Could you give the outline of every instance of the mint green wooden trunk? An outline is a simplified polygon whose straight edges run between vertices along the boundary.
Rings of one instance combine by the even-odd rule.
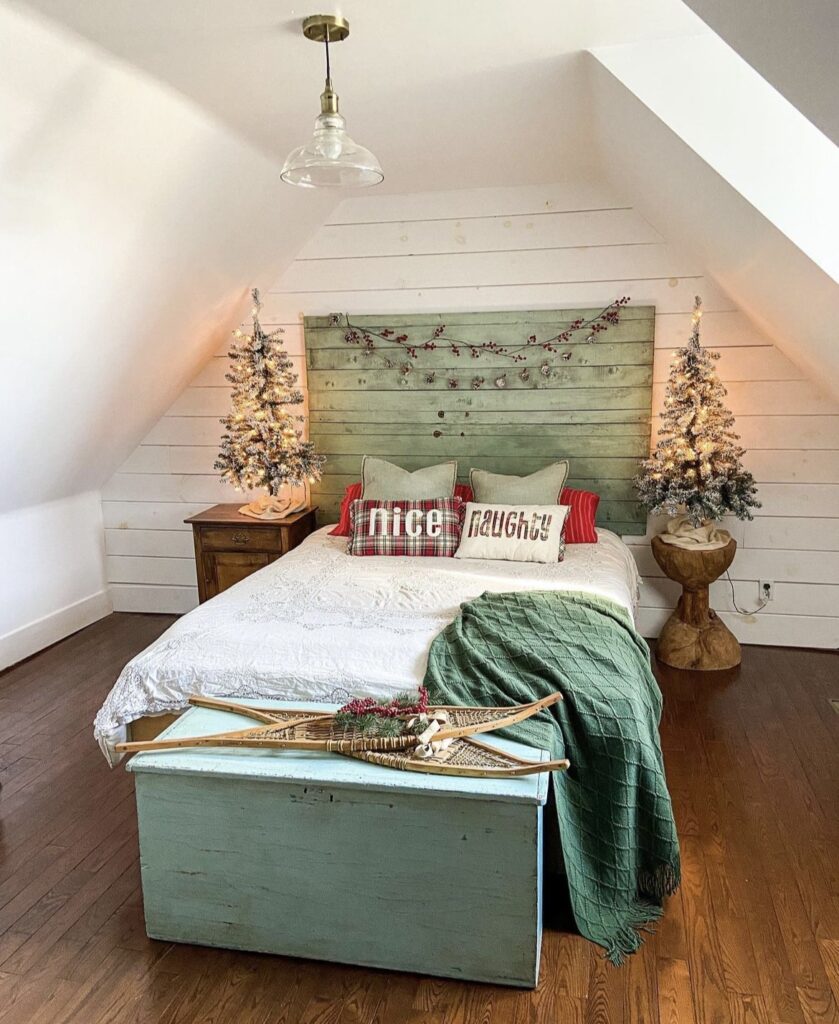
[[[541,941],[542,817],[549,778],[544,774],[505,780],[444,777],[386,769],[330,754],[205,748],[134,755],[127,768],[135,773],[146,931],[155,939],[257,951],[527,987],[537,984]],[[163,735],[196,735],[245,727],[252,720],[205,709],[191,709]],[[528,757],[547,759],[547,753],[490,738],[490,742]],[[260,699],[258,705],[295,706]]]

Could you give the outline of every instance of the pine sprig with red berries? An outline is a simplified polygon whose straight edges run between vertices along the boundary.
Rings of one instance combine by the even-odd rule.
[[[353,698],[335,712],[335,723],[343,728],[359,731],[364,735],[397,736],[402,734],[410,718],[426,714],[429,704],[428,690],[420,685],[417,694],[407,693],[399,694],[386,704],[379,703],[373,698]]]

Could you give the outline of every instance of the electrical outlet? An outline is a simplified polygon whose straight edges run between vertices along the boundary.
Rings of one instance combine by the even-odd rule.
[[[761,580],[759,583],[759,600],[771,601],[774,600],[774,581],[767,581]]]

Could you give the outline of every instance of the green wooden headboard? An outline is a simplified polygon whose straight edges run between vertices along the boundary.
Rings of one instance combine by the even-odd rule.
[[[597,523],[622,534],[644,534],[647,515],[636,502],[631,480],[649,448],[654,337],[654,306],[623,307],[619,322],[586,344],[584,331],[552,355],[537,345],[526,349],[523,363],[486,352],[476,359],[463,352],[456,358],[448,348],[419,352],[410,373],[401,372],[407,361],[399,349],[377,339],[371,354],[345,341],[346,318],[304,317],[309,396],[311,438],[328,460],[323,479],[311,489],[323,522],[335,521],[345,486],[360,479],[361,456],[377,454],[411,470],[453,457],[459,461],[459,479],[467,481],[471,466],[502,473],[527,474],[563,456],[570,460],[570,486],[596,490],[601,496]],[[544,311],[351,316],[352,325],[369,329],[395,328],[420,345],[443,323],[447,336],[478,343],[491,340],[503,345],[519,345],[533,334],[540,340],[556,335],[578,317],[596,317],[600,309]],[[471,389],[474,376],[486,378],[479,390]],[[503,389],[494,382],[506,373]],[[450,387],[449,378],[458,379],[457,390]],[[550,377],[541,371],[548,362]]]

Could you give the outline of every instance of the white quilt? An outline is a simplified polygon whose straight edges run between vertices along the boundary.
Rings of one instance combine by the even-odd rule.
[[[346,554],[346,538],[328,537],[329,526],[310,535],[297,549],[182,617],[125,667],[95,719],[95,735],[110,764],[119,760],[112,747],[125,737],[125,725],[142,716],[184,709],[190,694],[236,697],[266,697],[301,701],[339,699],[344,694],[389,698],[396,692],[415,688],[422,681],[431,640],[457,615],[461,604],[486,592],[541,590],[585,591],[613,599],[634,613],[640,581],[631,552],[614,533],[599,530],[599,544],[568,545],[563,562],[548,564],[424,557],[352,557]]]

